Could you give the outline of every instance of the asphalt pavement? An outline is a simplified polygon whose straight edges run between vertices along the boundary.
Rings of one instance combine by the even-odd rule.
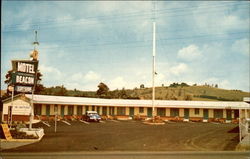
[[[246,152],[224,151],[211,151],[207,152],[207,151],[203,152],[199,151],[200,152],[181,151],[161,152],[129,152],[123,151],[125,152],[65,152],[35,153],[1,153],[1,159],[69,159],[67,158],[74,159],[127,159],[250,159],[250,152]]]

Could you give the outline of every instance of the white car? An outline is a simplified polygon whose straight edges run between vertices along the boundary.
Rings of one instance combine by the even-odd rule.
[[[87,111],[86,114],[86,121],[95,121],[99,122],[101,119],[100,115],[95,111]]]

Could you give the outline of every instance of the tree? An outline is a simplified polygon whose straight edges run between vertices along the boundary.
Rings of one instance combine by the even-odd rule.
[[[34,93],[37,94],[43,94],[44,90],[45,92],[46,87],[43,86],[43,84],[37,84],[35,88],[35,89]]]
[[[109,89],[107,85],[101,82],[98,86],[98,89],[96,93],[98,96],[99,97],[106,97],[108,95]]]
[[[140,90],[141,89],[145,88],[144,84],[141,84],[140,86]]]
[[[188,87],[189,85],[183,82],[179,85],[182,87]]]
[[[189,94],[185,96],[185,100],[191,101],[193,98],[193,96]]]
[[[64,85],[60,86],[56,86],[55,89],[56,87],[55,92],[56,90],[55,95],[63,96],[67,95],[67,90],[64,86]]]
[[[126,93],[125,88],[124,88],[120,91],[119,91],[118,95],[119,93],[119,98],[123,99],[127,99],[128,98],[127,91]]]

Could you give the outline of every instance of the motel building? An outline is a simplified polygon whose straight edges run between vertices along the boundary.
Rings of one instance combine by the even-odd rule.
[[[82,118],[86,111],[91,110],[96,111],[104,118],[108,116],[112,116],[117,119],[132,119],[139,116],[140,118],[144,119],[152,117],[152,100],[138,100],[116,99],[104,99],[96,98],[76,97],[41,95],[33,95],[34,111],[34,119],[45,120],[54,120],[56,114],[59,119],[65,119]],[[165,100],[155,100],[155,115],[160,116],[163,120],[185,121],[215,122],[230,123],[238,123],[240,118],[250,118],[250,106],[249,101],[230,102],[228,101],[187,101]],[[29,121],[32,102],[32,94],[20,94],[15,96],[14,95],[12,113],[12,121]],[[7,99],[3,100],[3,106],[2,121],[7,121],[9,107],[12,103],[11,97]]]

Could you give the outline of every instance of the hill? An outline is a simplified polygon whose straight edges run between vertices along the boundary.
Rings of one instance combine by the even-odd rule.
[[[244,96],[245,97],[249,97],[250,93],[249,92],[245,92],[238,90],[227,90],[213,87],[203,86],[187,86],[183,87],[177,86],[179,87],[156,87],[156,96],[155,94],[156,99],[163,100],[191,100],[206,101],[210,100],[219,101],[242,101]],[[127,90],[127,94],[133,96],[138,95],[142,99],[151,99],[152,97],[152,88],[146,88],[144,89]]]
[[[242,101],[244,96],[245,97],[250,97],[250,93],[248,92],[244,92],[240,90],[229,90],[208,86],[184,86],[168,87],[165,86],[161,87],[156,87],[155,90],[155,98],[159,100],[187,100],[208,101]],[[132,99],[152,99],[152,88],[136,88],[134,89],[126,89],[110,91],[106,97],[104,98],[111,98]],[[90,92],[75,90],[70,90],[66,93],[70,96],[96,97],[97,97],[96,92],[94,91],[88,91]]]
[[[244,97],[250,97],[250,92],[244,92],[240,90],[229,90],[208,86],[198,86],[180,85],[176,85],[164,86],[155,88],[155,98],[158,100],[185,100],[208,101],[242,101]],[[110,91],[104,96],[101,98],[118,99],[152,99],[152,88],[137,88],[133,89],[126,89]],[[87,97],[96,98],[100,97],[96,93],[96,91],[84,91],[73,89],[75,90],[68,90],[63,86],[57,86],[53,87],[48,88],[44,87],[38,92],[35,94],[52,95],[64,96]],[[10,96],[4,96],[4,98],[8,98]]]

